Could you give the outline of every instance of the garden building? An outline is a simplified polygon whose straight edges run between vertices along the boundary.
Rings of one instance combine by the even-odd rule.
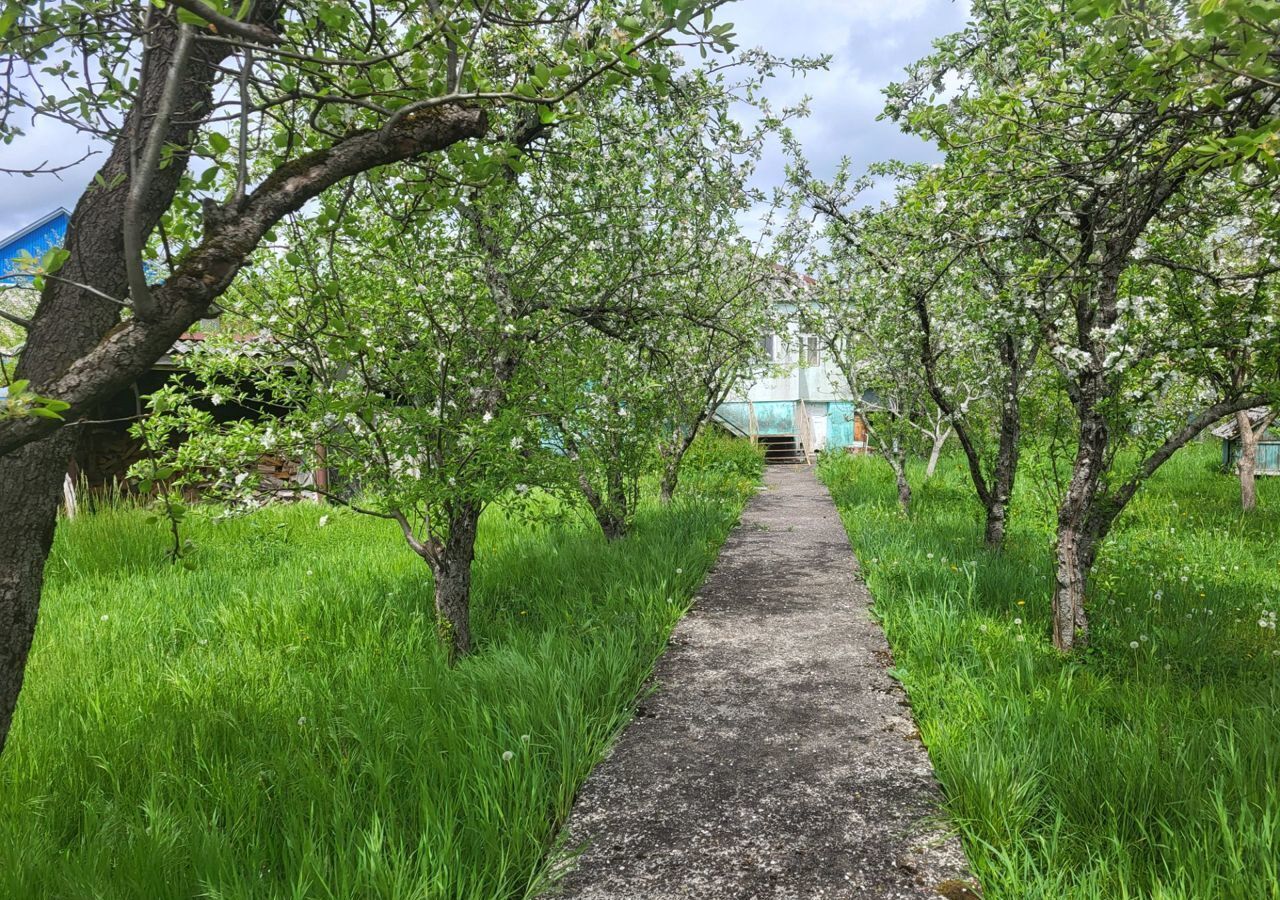
[[[66,209],[59,208],[0,241],[0,286],[24,284],[30,282],[30,276],[22,274],[22,260],[29,258],[39,260],[47,251],[61,245],[66,233],[70,214]]]
[[[1256,475],[1280,475],[1280,423],[1274,421],[1262,435],[1259,441],[1257,457]],[[1236,419],[1234,417],[1213,430],[1213,435],[1221,439],[1223,451],[1223,465],[1225,469],[1232,470],[1239,456],[1240,450],[1239,434]],[[1250,421],[1256,426],[1266,418],[1273,416],[1272,411],[1264,406],[1249,410]]]
[[[854,399],[840,370],[829,357],[821,335],[803,332],[793,321],[784,332],[766,335],[762,342],[763,368],[753,383],[741,386],[719,407],[715,421],[733,433],[764,445],[767,462],[813,462],[818,454],[826,451],[861,452],[868,446],[865,425],[860,419]]]

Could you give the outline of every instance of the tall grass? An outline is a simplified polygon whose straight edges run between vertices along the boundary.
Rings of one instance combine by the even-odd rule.
[[[191,518],[196,552],[190,570],[165,561],[165,533],[136,510],[105,511],[61,525],[49,565],[46,599],[17,719],[0,766],[0,897],[9,898],[503,898],[531,896],[545,884],[547,852],[580,784],[630,712],[634,698],[755,482],[751,476],[692,474],[673,507],[643,506],[633,535],[611,546],[592,528],[514,520],[495,509],[482,518],[473,615],[479,652],[451,671],[435,639],[428,571],[386,523],[311,505],[272,508],[238,519]]]
[[[899,514],[888,468],[866,459],[831,459],[823,469],[856,546],[895,655],[895,670],[909,694],[961,836],[989,898],[1154,898],[1186,900],[1280,898],[1280,639],[1258,621],[1280,604],[1280,480],[1260,484],[1262,510],[1248,518],[1239,512],[1237,482],[1214,471],[1211,447],[1193,447],[1174,459],[1139,495],[1100,556],[1092,597],[1093,643],[1083,656],[1062,658],[1049,640],[1052,533],[1015,508],[1009,548],[1000,556],[982,550],[979,512],[959,460],[951,460],[938,477],[920,485],[910,521]]]

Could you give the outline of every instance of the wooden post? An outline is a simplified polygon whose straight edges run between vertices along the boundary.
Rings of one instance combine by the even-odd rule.
[[[318,492],[318,500],[324,500],[324,494],[329,488],[329,472],[326,465],[327,453],[325,446],[317,443],[315,450],[317,465],[314,475],[314,484]]]

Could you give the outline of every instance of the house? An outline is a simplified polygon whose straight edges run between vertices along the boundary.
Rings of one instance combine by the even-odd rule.
[[[1256,428],[1264,419],[1271,418],[1272,422],[1259,439],[1257,456],[1256,475],[1280,475],[1280,424],[1277,423],[1272,410],[1264,407],[1248,410],[1250,420]],[[1212,434],[1222,440],[1223,456],[1224,470],[1233,471],[1240,452],[1237,422],[1234,416],[1229,420],[1212,430]]]
[[[820,452],[864,452],[868,446],[865,424],[857,413],[858,406],[839,368],[832,362],[820,336],[802,331],[799,324],[791,321],[783,332],[765,335],[762,339],[762,371],[752,383],[739,386],[719,408],[715,420],[727,430],[765,446],[766,462],[813,462]]]
[[[22,260],[32,258],[38,260],[49,250],[61,245],[66,235],[70,214],[65,208],[59,208],[1,241],[0,242],[0,286],[18,286],[28,284],[32,277],[23,273]]]

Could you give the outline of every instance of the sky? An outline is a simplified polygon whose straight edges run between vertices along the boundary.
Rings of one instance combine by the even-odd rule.
[[[778,55],[833,55],[829,70],[793,78],[782,73],[769,82],[767,92],[775,108],[796,103],[807,94],[811,99],[811,115],[793,126],[817,177],[831,175],[842,156],[850,156],[857,170],[879,160],[931,161],[938,156],[930,146],[901,132],[895,123],[875,120],[883,108],[882,87],[899,77],[906,65],[926,54],[933,39],[959,29],[968,17],[968,0],[739,0],[724,8],[718,19],[735,23],[738,43],[746,47],[761,46]],[[57,178],[0,174],[0,239],[61,206],[71,209],[103,159],[98,156]],[[10,146],[0,146],[0,168],[32,166],[47,161],[53,166],[72,162],[86,152],[86,141],[68,129],[42,120]],[[757,181],[766,188],[782,181],[782,154],[773,146],[761,164]]]

